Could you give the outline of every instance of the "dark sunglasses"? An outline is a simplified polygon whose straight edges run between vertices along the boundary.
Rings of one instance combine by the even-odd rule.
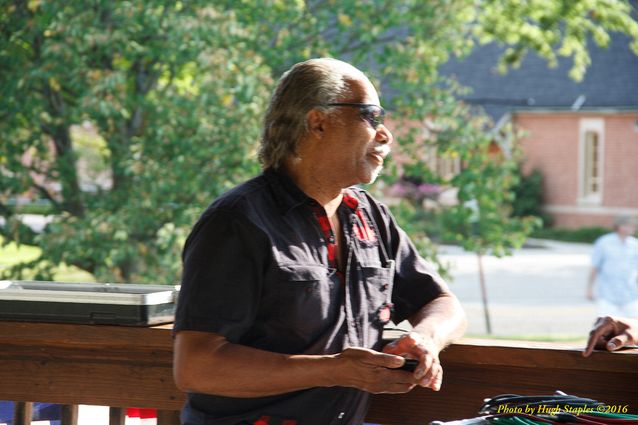
[[[323,106],[340,106],[355,107],[359,108],[362,118],[368,122],[376,130],[379,125],[384,123],[385,111],[383,107],[373,104],[351,103],[329,103]]]

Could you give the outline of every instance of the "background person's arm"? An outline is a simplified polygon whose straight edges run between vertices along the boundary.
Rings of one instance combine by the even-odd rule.
[[[586,295],[587,299],[594,301],[596,297],[594,289],[598,275],[603,266],[605,259],[605,245],[606,237],[600,237],[594,243],[591,255],[591,267],[587,282]]]
[[[592,267],[589,274],[588,279],[586,291],[586,298],[589,300],[594,301],[595,299],[594,291],[594,287],[597,275],[597,269],[594,267]]]
[[[337,386],[358,388],[372,393],[402,393],[410,391],[418,382],[411,373],[390,369],[402,366],[404,359],[398,356],[381,353],[361,348],[350,348],[337,355],[287,355],[265,351],[229,342],[221,335],[207,332],[181,331],[176,334],[174,354],[174,377],[177,387],[183,391],[231,397],[260,397],[281,394],[314,387],[332,387]]]

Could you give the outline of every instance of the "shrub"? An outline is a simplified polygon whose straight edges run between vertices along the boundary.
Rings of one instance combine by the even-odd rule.
[[[592,243],[599,237],[611,231],[610,229],[597,226],[593,226],[589,227],[584,227],[576,229],[548,228],[544,228],[536,230],[532,234],[533,237],[544,239],[549,239],[569,242]]]

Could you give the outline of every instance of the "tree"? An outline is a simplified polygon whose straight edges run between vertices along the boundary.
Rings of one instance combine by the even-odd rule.
[[[316,56],[340,57],[367,71],[383,91],[397,123],[402,146],[411,162],[404,165],[406,171],[459,187],[459,199],[474,197],[496,234],[504,229],[505,215],[492,219],[503,210],[497,203],[510,186],[511,167],[486,160],[485,122],[476,119],[452,96],[457,89],[438,75],[437,69],[453,54],[468,53],[477,41],[498,40],[512,45],[515,53],[507,52],[504,63],[512,63],[528,49],[572,55],[579,70],[586,56],[585,42],[588,34],[603,42],[607,30],[624,31],[638,40],[638,26],[629,16],[629,4],[613,0],[531,1],[524,8],[515,2],[454,0],[416,1],[267,1],[238,0],[171,2],[165,0],[118,2],[101,0],[60,2],[3,0],[0,10],[0,93],[0,213],[6,219],[1,231],[6,241],[34,242],[44,249],[41,258],[5,273],[17,278],[25,268],[35,268],[42,278],[50,277],[51,266],[63,261],[93,273],[98,280],[173,282],[179,277],[179,253],[186,233],[206,204],[223,191],[258,171],[255,153],[264,106],[275,79],[294,62]],[[21,207],[8,201],[29,190],[50,201],[57,217],[40,235],[33,234],[16,218]],[[107,183],[86,190],[78,172],[79,126],[84,125],[96,134],[87,146],[104,165]],[[429,171],[418,159],[429,142],[440,152],[463,156],[464,172],[449,182]],[[433,122],[430,138],[417,138],[424,116]],[[461,218],[469,214],[461,203],[454,211]],[[525,223],[514,220],[511,225],[525,233]],[[501,249],[493,239],[486,238],[487,247]],[[486,167],[483,174],[471,169],[477,166]],[[475,240],[466,233],[463,240]]]
[[[255,164],[252,153],[270,80],[259,59],[242,47],[240,29],[231,14],[205,8],[205,2],[176,3],[165,1],[125,2],[95,1],[44,2],[30,1],[3,5],[0,55],[2,78],[0,167],[2,171],[0,207],[7,222],[2,230],[5,239],[37,243],[43,250],[41,258],[10,271],[17,278],[25,267],[35,267],[41,277],[48,278],[52,265],[64,262],[88,271],[101,280],[175,282],[179,267],[180,246],[187,230],[208,201],[236,181],[254,173]],[[87,122],[100,137],[94,140],[99,156],[107,165],[109,184],[84,191],[78,170],[78,140],[73,130]],[[6,201],[30,189],[51,202],[56,218],[41,235],[33,235],[15,218],[20,206],[13,207]]]

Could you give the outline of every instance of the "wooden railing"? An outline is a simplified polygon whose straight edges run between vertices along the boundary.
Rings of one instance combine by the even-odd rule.
[[[41,401],[66,405],[63,423],[72,424],[77,420],[77,404],[111,406],[111,424],[122,424],[124,407],[158,408],[158,425],[179,424],[178,412],[184,401],[184,394],[177,389],[172,379],[172,342],[170,326],[156,327],[129,327],[17,322],[0,322],[0,400],[27,402]],[[596,352],[588,359],[581,358],[581,348],[571,345],[474,340],[464,340],[447,348],[441,355],[444,371],[443,389],[438,393],[418,388],[407,394],[374,396],[367,421],[389,425],[423,425],[433,420],[451,420],[476,416],[484,398],[504,393],[533,394],[551,394],[556,390],[597,399],[610,405],[626,405],[636,414],[638,407],[638,350],[626,350],[614,353]],[[28,410],[29,403],[19,405]]]

